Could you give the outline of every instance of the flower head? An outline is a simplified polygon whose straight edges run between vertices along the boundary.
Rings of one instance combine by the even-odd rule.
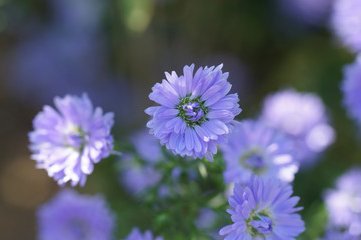
[[[237,94],[228,94],[231,88],[231,84],[227,81],[228,73],[222,73],[222,64],[216,67],[204,68],[200,67],[193,76],[194,65],[189,66],[185,66],[183,70],[183,75],[179,76],[174,72],[171,74],[165,72],[166,80],[156,84],[153,88],[149,98],[160,105],[147,108],[145,112],[153,118],[146,125],[151,129],[150,132],[159,139],[162,145],[164,145],[175,154],[197,158],[206,157],[211,160],[217,149],[217,144],[223,140],[230,131],[230,128],[235,116],[241,112],[238,103],[238,98]]]
[[[294,140],[297,150],[297,159],[301,160],[303,163],[308,162],[314,159],[316,155],[326,149],[334,140],[335,136],[333,128],[329,125],[325,107],[322,101],[317,95],[309,93],[300,93],[293,90],[284,90],[267,97],[264,103],[261,119],[270,126],[282,131]]]
[[[342,86],[343,95],[344,100],[344,104],[350,116],[354,119],[361,125],[361,104],[360,106],[361,98],[360,94],[361,88],[361,54],[357,59],[355,63],[347,66],[344,70],[344,78]]]
[[[334,0],[331,21],[332,26],[335,33],[344,45],[354,52],[361,52],[361,2],[358,0]]]
[[[248,239],[269,239],[290,240],[295,239],[298,235],[304,231],[304,223],[298,213],[295,213],[301,209],[294,206],[299,202],[299,197],[291,197],[292,193],[291,186],[275,180],[267,180],[255,177],[250,180],[247,184],[236,183],[234,190],[234,194],[229,199],[230,208],[228,212],[231,216],[233,223],[220,229],[220,235],[226,235],[225,240]]]
[[[131,232],[125,239],[126,240],[163,240],[163,238],[161,237],[153,237],[153,236],[152,232],[148,231],[146,231],[143,235],[138,228],[134,228]]]
[[[340,229],[328,229],[325,234],[325,236],[321,239],[324,240],[337,240],[335,239],[344,240],[358,240],[360,239],[358,236],[352,235],[346,231],[346,232]]]
[[[328,210],[329,218],[329,225],[334,228],[346,229],[346,233],[352,236],[356,236],[361,238],[361,190],[359,184],[361,181],[361,169],[357,168],[349,171],[339,178],[336,185],[336,189],[330,190],[326,192],[325,197],[326,206]]]
[[[220,145],[224,154],[224,158],[226,162],[226,169],[224,174],[226,183],[239,182],[248,182],[253,175],[255,175],[280,178],[278,179],[289,182],[293,180],[295,174],[298,170],[298,163],[295,161],[293,145],[293,141],[288,138],[274,129],[267,126],[263,123],[259,121],[246,120],[240,123],[235,127],[230,135],[226,144]]]
[[[56,97],[54,101],[56,109],[49,106],[45,106],[42,112],[37,115],[33,122],[34,130],[29,134],[30,142],[30,148],[32,152],[32,157],[37,163],[37,167],[47,170],[49,176],[54,178],[61,185],[70,181],[73,187],[78,184],[85,185],[87,175],[91,174],[96,163],[109,156],[112,150],[113,144],[113,139],[110,133],[113,122],[113,113],[108,113],[103,115],[102,108],[93,108],[92,104],[86,94],[81,97],[67,95],[63,98]]]
[[[77,240],[81,239],[94,240],[108,240],[112,239],[113,232],[115,225],[115,220],[113,215],[107,206],[106,201],[100,196],[91,196],[81,195],[73,191],[67,190],[62,190],[54,199],[40,207],[37,214],[38,218],[39,236],[39,240]]]

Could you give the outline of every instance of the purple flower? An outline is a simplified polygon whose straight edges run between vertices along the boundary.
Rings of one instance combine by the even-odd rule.
[[[354,119],[361,125],[361,97],[360,93],[361,89],[361,56],[359,56],[356,61],[352,64],[345,67],[344,72],[344,78],[342,86],[342,89],[344,97],[344,104],[350,116]]]
[[[330,10],[332,1],[330,0],[290,0],[279,0],[280,8],[283,13],[289,17],[299,21],[303,23],[311,24],[315,24],[317,25],[325,21]]]
[[[237,94],[228,94],[231,88],[231,84],[227,80],[229,73],[222,73],[222,64],[216,67],[204,68],[200,67],[193,76],[194,65],[189,66],[185,66],[183,70],[183,75],[179,76],[173,71],[172,74],[165,72],[166,80],[156,84],[148,98],[161,105],[150,107],[145,112],[153,118],[146,124],[150,129],[151,134],[155,135],[160,141],[162,145],[164,145],[175,154],[197,158],[203,158],[212,159],[217,150],[217,144],[221,142],[229,132],[235,116],[241,112],[238,103],[238,98]]]
[[[139,196],[145,193],[145,191],[154,186],[161,180],[162,175],[153,165],[149,164],[142,163],[136,160],[133,156],[125,153],[120,162],[121,166],[120,179],[122,184],[126,189],[130,193],[136,196]]]
[[[357,168],[349,171],[339,178],[336,184],[336,189],[330,190],[326,192],[325,196],[325,200],[329,215],[329,224],[331,227],[345,229],[348,234],[361,238],[361,188],[358,186],[361,181],[361,168]]]
[[[33,122],[34,130],[29,134],[30,144],[30,148],[32,152],[32,159],[36,161],[38,168],[46,169],[49,176],[54,178],[61,186],[70,181],[72,186],[79,184],[82,186],[85,184],[87,176],[93,172],[94,165],[110,155],[113,145],[113,139],[110,132],[113,124],[113,114],[109,113],[103,114],[102,109],[98,107],[94,109],[91,102],[86,94],[81,97],[68,95],[63,98],[56,97],[54,101],[56,109],[46,105],[42,110],[35,118]]]
[[[226,183],[241,182],[248,182],[253,175],[279,178],[280,180],[289,182],[294,180],[294,175],[298,170],[298,163],[295,161],[293,145],[293,141],[281,134],[276,130],[267,126],[263,123],[258,121],[247,120],[237,124],[237,125],[229,136],[227,143],[222,145],[222,149],[226,163],[226,169],[224,174]]]
[[[325,107],[322,101],[317,95],[310,93],[300,93],[290,89],[288,90],[284,90],[267,97],[264,103],[261,119],[267,124],[282,131],[294,140],[295,148],[298,149],[297,154],[297,159],[300,159],[304,163],[314,160],[318,153],[322,152],[324,150],[334,141],[335,135],[333,128],[329,125]]]
[[[234,193],[229,199],[230,208],[228,212],[231,216],[233,223],[220,229],[220,235],[225,235],[225,240],[252,239],[267,239],[290,240],[295,239],[298,235],[304,231],[304,223],[297,212],[302,208],[294,206],[299,202],[299,197],[291,197],[292,193],[292,187],[274,179],[265,179],[254,177],[245,185],[236,182]]]
[[[341,231],[343,230],[328,229],[325,235],[322,239],[323,240],[359,240],[360,238],[358,236],[352,235],[347,232]]]
[[[358,0],[335,0],[333,6],[331,21],[332,26],[335,33],[344,45],[354,52],[361,52],[361,2]]]
[[[127,240],[163,240],[163,238],[161,237],[153,237],[153,236],[152,232],[148,231],[146,231],[143,235],[138,228],[134,228],[130,234],[124,239]]]
[[[138,155],[144,160],[148,162],[153,163],[157,162],[163,158],[164,156],[163,157],[161,146],[157,140],[153,135],[150,135],[148,131],[147,131],[142,130],[132,135],[131,139],[131,143],[132,143]]]
[[[70,190],[63,190],[49,202],[40,207],[37,213],[39,228],[39,240],[77,240],[81,239],[94,240],[107,240],[112,239],[112,236],[115,225],[115,219],[112,213],[108,207],[103,197],[99,196],[92,196],[82,195]]]

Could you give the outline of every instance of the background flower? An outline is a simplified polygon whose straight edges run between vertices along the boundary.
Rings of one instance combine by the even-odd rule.
[[[294,140],[296,152],[296,158],[300,160],[302,164],[309,164],[316,156],[327,148],[334,141],[335,135],[333,128],[329,125],[326,110],[324,105],[320,98],[316,95],[311,93],[301,93],[294,90],[287,89],[268,96],[264,101],[262,113],[260,118],[262,121],[270,126],[282,131]]]
[[[328,211],[329,217],[329,225],[333,228],[345,229],[345,232],[352,236],[360,238],[361,236],[361,190],[359,184],[361,181],[361,171],[360,167],[355,169],[352,169],[347,172],[338,179],[336,185],[336,189],[330,190],[326,192],[325,197],[326,206]]]
[[[274,177],[287,182],[293,181],[294,175],[298,170],[298,164],[295,158],[293,141],[286,137],[276,130],[267,126],[263,123],[259,121],[245,120],[236,125],[232,132],[228,137],[228,141],[221,146],[226,164],[226,169],[224,173],[225,180],[227,183],[238,182],[248,182],[253,175],[265,176],[270,177]]]
[[[361,124],[361,104],[360,106],[361,98],[360,94],[361,88],[361,56],[359,56],[353,64],[349,65],[344,68],[344,77],[342,85],[343,97],[343,101],[347,111],[350,116],[357,121],[358,124]]]
[[[102,196],[93,196],[81,195],[73,191],[67,190],[63,190],[49,202],[40,207],[37,214],[38,216],[38,234],[39,240],[64,240],[62,239],[73,240],[85,239],[90,240],[109,240],[113,239],[113,233],[115,225],[115,220],[113,215],[107,206],[106,202]]]
[[[344,45],[354,52],[361,52],[361,2],[357,0],[334,0],[331,22],[333,29],[335,33]]]
[[[217,144],[223,140],[225,135],[229,134],[232,121],[241,111],[238,104],[238,98],[237,94],[228,94],[232,86],[227,82],[228,74],[221,71],[223,66],[199,68],[193,76],[194,65],[189,66],[185,66],[183,70],[183,75],[179,76],[173,71],[172,74],[166,73],[166,80],[156,84],[153,88],[149,98],[161,105],[147,108],[145,112],[153,118],[146,125],[151,129],[150,132],[160,139],[161,144],[164,145],[175,154],[197,158],[206,157],[211,160],[217,151]]]
[[[37,167],[47,170],[49,176],[54,178],[61,185],[70,181],[73,187],[78,184],[84,185],[86,181],[86,177],[93,172],[94,164],[109,156],[112,150],[113,144],[113,139],[110,132],[113,124],[113,113],[104,114],[100,107],[94,109],[89,98],[85,94],[81,97],[68,95],[63,98],[56,97],[54,101],[56,109],[49,106],[45,106],[42,112],[37,115],[33,121],[34,129],[29,135],[30,141],[30,148],[32,152],[32,157],[37,163]]]

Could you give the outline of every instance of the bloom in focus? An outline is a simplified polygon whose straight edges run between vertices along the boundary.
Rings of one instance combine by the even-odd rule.
[[[334,0],[331,21],[332,26],[335,33],[344,45],[354,52],[361,52],[361,1],[357,0]]]
[[[273,127],[282,131],[294,140],[297,157],[303,164],[314,160],[318,153],[322,152],[324,150],[334,141],[335,135],[333,128],[329,125],[326,110],[324,105],[320,98],[316,95],[311,93],[300,93],[293,90],[283,90],[267,97],[264,103],[261,118],[264,122]]]
[[[361,97],[360,93],[361,89],[361,56],[359,56],[356,61],[356,62],[352,64],[345,67],[344,72],[344,78],[342,86],[343,96],[343,101],[350,116],[354,119],[361,125]]]
[[[304,223],[297,212],[302,208],[295,207],[299,200],[299,197],[291,197],[292,193],[292,189],[290,185],[281,182],[274,179],[266,180],[258,177],[253,177],[247,184],[235,183],[234,194],[229,199],[230,208],[228,212],[231,216],[233,223],[220,229],[220,235],[224,235],[226,240],[251,239],[269,239],[290,240],[295,239],[298,235],[304,231]]]
[[[197,158],[203,158],[212,159],[217,150],[217,144],[223,141],[229,132],[234,119],[241,111],[238,102],[238,98],[237,94],[228,94],[231,88],[231,84],[227,81],[229,73],[222,73],[222,65],[215,67],[200,67],[193,75],[194,65],[189,66],[185,66],[183,70],[183,75],[179,76],[173,71],[172,74],[166,73],[166,80],[156,84],[153,88],[149,98],[160,105],[147,108],[145,112],[153,118],[147,123],[151,133],[159,139],[161,144],[164,145],[175,154]]]
[[[54,178],[61,186],[70,181],[72,186],[85,184],[87,176],[93,172],[94,164],[109,156],[113,147],[113,139],[110,132],[113,124],[113,113],[108,113],[104,114],[101,108],[94,108],[86,94],[81,97],[68,95],[63,98],[56,97],[54,101],[56,109],[46,105],[42,110],[35,118],[33,122],[34,130],[29,134],[30,142],[30,148],[32,152],[32,157],[37,163],[38,168],[46,169],[49,176]]]
[[[236,126],[229,135],[227,143],[221,146],[226,164],[226,169],[224,175],[226,183],[239,182],[248,182],[253,175],[265,176],[270,178],[274,177],[287,182],[293,181],[294,175],[298,170],[298,163],[295,161],[293,145],[293,141],[288,138],[274,129],[267,126],[259,121],[247,120],[239,123]]]
[[[37,213],[38,221],[38,231],[40,240],[77,240],[81,239],[94,240],[108,240],[113,239],[113,231],[115,227],[115,219],[109,208],[108,208],[105,200],[100,196],[92,196],[82,195],[70,190],[63,190],[49,202],[40,207]]]
[[[163,240],[163,238],[161,237],[157,237],[153,236],[153,235],[151,231],[147,231],[142,234],[142,233],[138,228],[134,228],[131,232],[125,239],[126,240]]]
[[[330,190],[326,192],[325,197],[326,206],[328,211],[329,219],[329,224],[331,228],[342,229],[349,235],[354,237],[361,238],[361,190],[360,186],[361,178],[361,169],[357,168],[349,171],[339,178],[336,184],[336,189]]]

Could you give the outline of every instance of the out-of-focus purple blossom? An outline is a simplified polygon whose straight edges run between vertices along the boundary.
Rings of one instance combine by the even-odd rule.
[[[81,195],[73,191],[67,190],[63,190],[49,202],[41,206],[37,212],[38,222],[38,240],[77,240],[81,239],[94,240],[109,240],[113,239],[113,233],[115,226],[115,218],[114,216],[108,207],[106,202],[102,196],[93,196]]]
[[[361,52],[361,2],[358,0],[334,0],[333,8],[332,12],[331,21],[332,26],[335,33],[343,44],[347,47],[354,52]]]
[[[150,129],[150,132],[158,138],[163,146],[164,145],[175,154],[197,158],[202,158],[213,159],[213,155],[217,152],[217,144],[221,142],[229,132],[234,119],[241,111],[238,104],[238,98],[237,94],[228,94],[231,88],[231,84],[227,81],[228,77],[228,73],[222,73],[222,65],[215,67],[200,67],[193,75],[194,65],[189,66],[185,66],[183,70],[183,75],[179,76],[173,71],[172,74],[166,73],[166,80],[156,84],[153,88],[149,98],[160,105],[147,108],[146,113],[152,117],[147,125]]]
[[[162,176],[160,172],[153,165],[136,161],[135,157],[129,154],[125,154],[122,158],[120,163],[121,165],[121,169],[119,177],[122,184],[126,189],[130,193],[135,196],[139,196],[143,194],[150,188],[155,186],[160,181]]]
[[[357,168],[351,170],[347,172],[338,179],[336,185],[336,189],[330,190],[326,192],[325,196],[325,200],[328,211],[329,217],[329,225],[333,228],[347,229],[345,230],[349,235],[354,236],[361,238],[361,189],[359,185],[361,181],[361,168]]]
[[[136,151],[142,159],[148,162],[154,163],[157,162],[163,158],[164,156],[163,157],[161,146],[157,140],[153,135],[150,135],[148,131],[141,130],[141,131],[135,133],[131,138],[131,142],[135,148]]]
[[[334,142],[335,136],[334,130],[328,122],[328,119],[325,107],[322,101],[317,95],[310,93],[301,93],[290,89],[281,91],[267,97],[264,103],[261,118],[262,121],[270,126],[282,131],[294,140],[296,150],[297,148],[296,158],[300,160],[302,164],[309,163],[320,153],[325,150],[328,146]]]
[[[131,232],[125,239],[126,240],[163,240],[163,238],[161,237],[156,237],[152,235],[154,234],[150,231],[149,230],[144,232],[144,235],[138,228],[134,228]]]
[[[280,9],[283,14],[292,19],[298,22],[303,23],[315,25],[319,25],[324,23],[327,18],[329,14],[331,9],[331,5],[333,0],[278,0]]]
[[[246,120],[239,123],[232,131],[226,143],[221,145],[221,148],[224,154],[224,158],[226,162],[226,169],[224,175],[226,183],[243,182],[248,182],[253,175],[265,176],[270,178],[275,177],[283,181],[290,182],[294,180],[294,175],[298,170],[298,164],[293,153],[295,152],[293,141],[288,138],[276,130],[259,121]]]
[[[32,159],[37,162],[37,167],[47,170],[49,176],[53,178],[61,185],[70,181],[72,186],[79,184],[82,186],[85,184],[87,176],[93,172],[94,165],[110,155],[113,147],[113,139],[111,133],[111,129],[113,125],[113,113],[106,113],[105,115],[100,107],[94,108],[88,96],[84,94],[82,97],[68,95],[63,98],[56,97],[54,101],[56,108],[45,106],[42,112],[37,115],[33,122],[34,130],[29,133],[30,144],[30,148],[32,152]]]
[[[343,101],[347,111],[350,116],[357,121],[361,127],[361,97],[360,93],[361,89],[361,54],[354,63],[345,67],[344,70],[344,77],[342,85],[343,97]]]
[[[358,240],[361,238],[358,236],[352,235],[347,232],[341,230],[333,229],[328,229],[325,234],[325,236],[321,239],[324,240]]]
[[[303,208],[295,207],[299,200],[299,197],[291,197],[293,192],[291,186],[275,179],[265,179],[254,177],[246,184],[236,183],[233,196],[229,198],[230,209],[227,211],[231,216],[233,223],[221,229],[219,233],[224,236],[226,240],[249,239],[268,239],[291,240],[295,239],[298,235],[304,231],[304,223],[297,212]]]

